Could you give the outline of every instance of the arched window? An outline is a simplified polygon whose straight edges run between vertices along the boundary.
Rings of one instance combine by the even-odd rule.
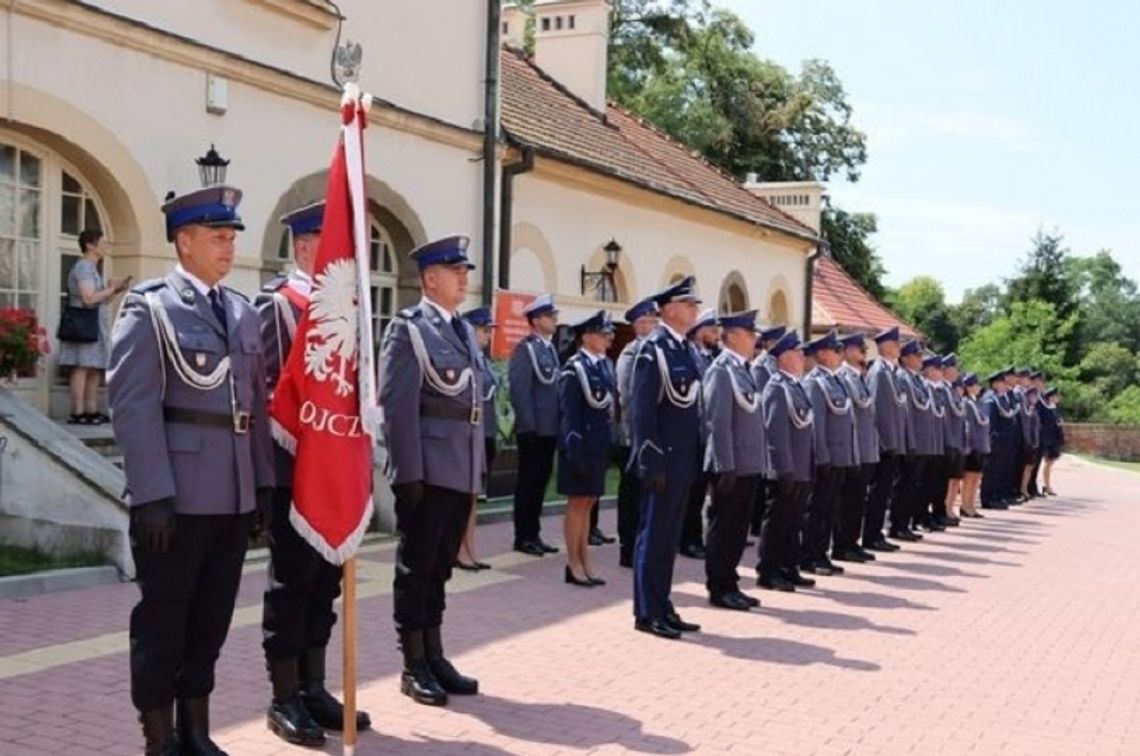
[[[741,312],[748,309],[749,302],[745,284],[743,278],[738,272],[734,271],[727,276],[722,283],[718,300],[718,311],[722,314]]]
[[[398,272],[395,248],[391,235],[376,219],[370,218],[369,262],[370,266],[370,292],[373,316],[373,330],[374,346],[378,351],[385,330],[397,311],[397,300]]]
[[[788,307],[786,295],[782,290],[778,290],[771,295],[769,304],[768,321],[771,325],[789,325],[788,316]]]

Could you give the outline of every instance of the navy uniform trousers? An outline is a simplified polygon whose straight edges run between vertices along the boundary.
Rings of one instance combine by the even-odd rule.
[[[682,524],[692,485],[697,472],[696,462],[690,464],[670,464],[667,469],[665,490],[660,493],[644,489],[641,500],[641,524],[635,547],[634,559],[639,568],[635,570],[634,590],[634,606],[637,617],[643,619],[658,619],[673,611],[673,607],[669,599]]]

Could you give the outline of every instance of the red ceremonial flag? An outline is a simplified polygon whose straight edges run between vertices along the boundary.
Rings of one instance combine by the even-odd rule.
[[[308,307],[297,326],[293,343],[270,404],[273,437],[294,455],[293,501],[289,518],[299,534],[329,561],[341,565],[355,554],[372,515],[372,455],[376,410],[372,348],[371,303],[366,288],[368,270],[362,134],[368,97],[362,103],[357,89],[347,89],[341,112],[343,128],[329,172],[320,242],[314,268],[314,281]]]

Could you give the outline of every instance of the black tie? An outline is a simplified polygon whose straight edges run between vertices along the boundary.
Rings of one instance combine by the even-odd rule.
[[[228,326],[225,308],[217,289],[211,289],[208,296],[212,310],[222,327],[224,332],[228,332]]]
[[[458,337],[459,341],[463,346],[466,351],[468,348],[465,326],[460,317],[456,315],[452,317],[451,324]]]

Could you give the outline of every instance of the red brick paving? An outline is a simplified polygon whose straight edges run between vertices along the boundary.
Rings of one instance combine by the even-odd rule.
[[[869,565],[853,565],[843,577],[820,579],[820,589],[785,595],[749,589],[765,606],[747,615],[708,607],[699,563],[680,558],[676,602],[686,618],[702,623],[705,631],[672,643],[633,632],[628,571],[617,568],[615,546],[598,553],[610,585],[586,591],[561,584],[561,559],[546,557],[507,570],[514,578],[451,597],[446,638],[459,668],[480,678],[484,694],[438,709],[415,705],[397,693],[398,662],[387,594],[360,602],[361,704],[371,712],[377,731],[362,734],[358,754],[757,753],[820,754],[1077,754],[1140,753],[1140,564],[1132,543],[1140,524],[1134,473],[1061,462],[1057,487],[1078,494],[992,514]],[[139,738],[128,700],[126,655],[122,652],[0,681],[0,715],[5,755],[139,753]],[[123,629],[136,589],[123,585],[0,603],[0,656]],[[213,711],[219,741],[234,755],[305,753],[274,739],[264,728],[265,683],[257,626],[234,629],[223,653]],[[507,550],[509,524],[480,529],[483,556]],[[259,569],[246,576],[241,602],[256,603],[265,576]],[[546,538],[555,541],[560,522],[545,521]],[[752,555],[747,555],[741,575],[750,576]],[[341,745],[334,739],[325,751],[338,754]],[[387,551],[368,558],[391,560]]]

